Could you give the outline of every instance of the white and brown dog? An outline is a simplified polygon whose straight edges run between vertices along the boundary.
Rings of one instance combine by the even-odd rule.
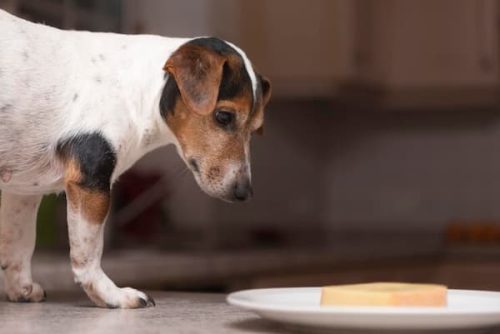
[[[98,306],[117,308],[135,308],[154,305],[153,300],[144,293],[131,288],[119,288],[104,273],[100,264],[103,246],[103,227],[109,209],[111,186],[118,177],[147,152],[165,144],[174,144],[201,187],[207,194],[229,201],[243,201],[251,197],[249,146],[251,134],[262,127],[264,107],[270,96],[270,83],[255,72],[243,51],[230,43],[214,38],[179,39],[155,36],[65,31],[23,20],[0,10],[0,186],[1,193],[0,222],[0,261],[4,274],[5,290],[10,301],[37,302],[45,299],[45,294],[40,285],[32,281],[30,262],[34,250],[37,209],[43,194],[66,191],[71,263],[75,279]]]

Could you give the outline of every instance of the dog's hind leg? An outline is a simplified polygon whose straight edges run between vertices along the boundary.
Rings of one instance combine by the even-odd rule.
[[[39,284],[33,282],[31,272],[31,259],[35,247],[36,235],[36,220],[38,208],[42,197],[41,195],[27,196],[20,196],[5,192],[2,192],[1,196],[0,215],[0,263],[1,267],[4,271],[4,283],[5,291],[9,300],[16,302],[39,302],[45,300],[45,293]]]

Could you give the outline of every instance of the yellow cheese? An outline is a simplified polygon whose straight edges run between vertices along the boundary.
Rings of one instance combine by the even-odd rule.
[[[358,284],[331,286],[323,287],[321,295],[321,306],[402,306],[445,307],[447,304],[447,287],[442,285],[426,284],[392,283],[369,283],[367,284]]]

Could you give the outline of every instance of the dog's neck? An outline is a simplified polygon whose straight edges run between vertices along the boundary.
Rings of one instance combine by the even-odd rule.
[[[134,119],[138,131],[140,131],[140,142],[146,153],[158,147],[170,144],[177,144],[177,140],[168,127],[161,113],[160,106],[160,101],[164,86],[170,78],[162,69],[169,56],[189,39],[173,38],[166,38],[154,36],[137,36],[140,41],[134,41],[128,46],[131,48],[129,57],[135,58],[134,54],[137,53],[137,60],[141,55],[144,60],[144,53],[148,54],[147,59],[133,66],[131,78],[136,78],[136,82],[126,86],[131,90],[129,98],[132,104],[131,115]]]

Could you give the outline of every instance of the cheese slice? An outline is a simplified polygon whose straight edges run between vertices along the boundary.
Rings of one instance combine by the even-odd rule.
[[[365,284],[340,285],[323,287],[321,292],[321,306],[382,306],[445,307],[447,304],[447,287],[442,285],[426,284],[394,283],[369,283]]]

